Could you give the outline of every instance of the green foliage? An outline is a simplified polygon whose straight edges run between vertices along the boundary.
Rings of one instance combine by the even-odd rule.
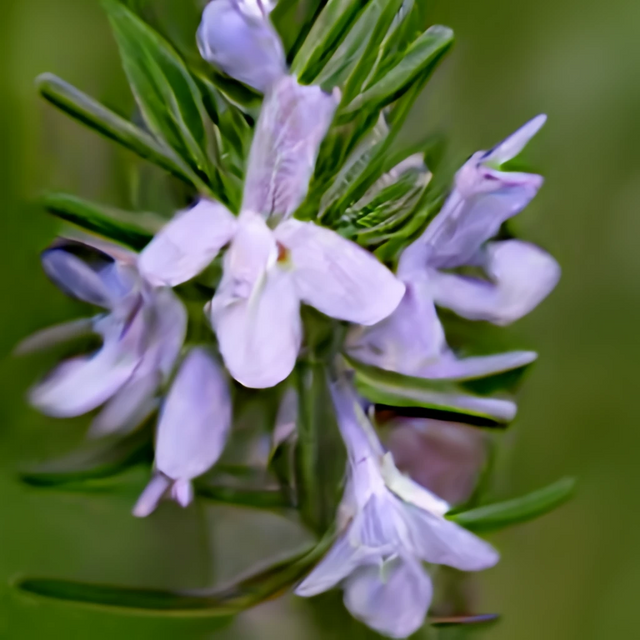
[[[297,53],[291,67],[291,72],[297,76],[303,84],[312,84],[316,79],[336,49],[347,34],[356,16],[366,4],[366,0],[329,0],[315,22],[304,42]]]
[[[226,176],[219,160],[219,152],[210,122],[197,86],[185,64],[171,45],[139,18],[116,0],[105,0],[104,4],[120,49],[123,65],[138,105],[149,129],[184,159],[200,178],[210,185],[215,195],[222,201],[230,205],[225,189]]]
[[[457,513],[448,517],[462,526],[475,532],[486,532],[493,531],[537,518],[553,510],[564,503],[573,495],[576,483],[574,478],[564,478],[551,485],[521,497],[504,502],[486,505],[465,512]]]
[[[178,154],[149,134],[51,73],[47,73],[38,77],[36,85],[41,95],[47,100],[70,116],[129,149],[141,157],[154,163],[185,181],[206,191],[204,184]]]
[[[153,213],[135,213],[122,211],[89,202],[72,195],[57,193],[45,195],[41,200],[43,207],[50,213],[64,220],[87,230],[128,246],[136,250],[143,249],[161,227],[164,221]]]
[[[66,456],[25,469],[21,474],[22,481],[31,486],[53,488],[80,488],[89,486],[88,481],[113,477],[119,475],[132,466],[145,462],[149,463],[154,459],[149,430],[142,430],[124,438],[90,441],[83,447]]]
[[[420,409],[436,412],[435,415],[473,425],[484,427],[497,427],[506,425],[513,417],[507,402],[500,400],[473,395],[463,388],[460,381],[454,382],[411,377],[365,364],[349,357],[345,357],[355,371],[355,382],[359,393],[373,403],[387,406]]]
[[[408,90],[421,75],[434,69],[437,64],[453,43],[453,33],[450,29],[440,26],[435,26],[430,28],[412,44],[395,66],[384,74],[344,107],[339,114],[339,119],[346,121],[363,109],[372,110],[381,109],[396,100]]]
[[[233,615],[266,600],[299,581],[327,550],[334,538],[329,532],[316,546],[295,553],[286,559],[215,591],[194,593],[177,593],[159,590],[127,588],[42,578],[26,578],[17,582],[16,587],[25,592],[43,597],[69,601],[118,610],[136,610],[154,614],[186,617],[197,616],[217,617]]]

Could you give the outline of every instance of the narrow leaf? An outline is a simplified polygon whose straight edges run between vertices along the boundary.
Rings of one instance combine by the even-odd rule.
[[[438,616],[430,617],[429,622],[432,626],[441,627],[476,625],[488,625],[499,621],[499,615],[495,614],[478,614],[474,615],[464,615]]]
[[[352,30],[352,33],[361,27],[366,35],[362,42],[367,45],[360,48],[351,69],[343,90],[343,103],[347,104],[357,96],[379,57],[381,49],[389,31],[396,20],[404,0],[380,0],[369,5]]]
[[[85,229],[121,243],[137,250],[144,248],[162,226],[164,221],[159,217],[149,213],[136,213],[123,211],[89,202],[80,198],[68,194],[52,193],[43,197],[41,201],[46,210],[52,214]]]
[[[267,599],[290,587],[303,577],[328,549],[333,539],[329,533],[314,547],[295,554],[267,568],[240,579],[234,584],[215,590],[182,593],[147,589],[139,589],[42,578],[26,578],[17,582],[14,587],[24,592],[42,597],[119,610],[133,610],[152,612],[156,615],[166,615],[186,617],[201,616],[213,617],[234,615]]]
[[[425,71],[434,69],[438,62],[453,44],[453,33],[450,29],[440,26],[434,26],[429,29],[411,45],[397,65],[387,72],[381,79],[355,98],[351,103],[342,109],[338,117],[338,121],[346,121],[362,109],[380,109],[391,103],[402,95]]]
[[[534,519],[551,511],[565,502],[573,495],[576,483],[575,478],[564,478],[549,486],[521,497],[504,502],[487,505],[463,512],[448,516],[448,518],[472,531],[479,532],[493,531]]]
[[[117,476],[130,467],[145,461],[151,462],[153,455],[150,433],[146,429],[137,432],[126,438],[108,442],[100,441],[89,442],[82,448],[65,457],[45,462],[20,472],[20,479],[27,484],[39,487],[60,487],[74,483]]]
[[[226,177],[221,169],[212,127],[207,115],[198,87],[178,53],[160,35],[117,0],[103,0],[121,53],[125,70],[138,105],[150,130],[184,159],[201,178],[209,183],[217,197],[226,204],[230,204],[225,188]]]
[[[199,496],[217,502],[263,509],[284,509],[294,507],[291,503],[281,491],[277,489],[272,490],[268,489],[263,490],[251,488],[231,487],[220,485],[216,485],[199,481],[196,484],[196,489]]]
[[[360,13],[344,39],[324,68],[314,82],[320,85],[326,90],[330,90],[339,85],[349,78],[343,93],[345,104],[357,95],[359,87],[356,73],[360,73],[359,80],[360,84],[364,79],[375,59],[379,46],[402,0],[371,0]]]
[[[367,0],[329,0],[322,11],[296,55],[291,67],[291,72],[298,77],[301,83],[306,84],[313,83],[335,50],[344,38],[359,11],[366,5]]]
[[[195,186],[203,192],[209,191],[204,184],[190,168],[173,150],[159,142],[146,132],[107,108],[79,90],[54,75],[47,73],[38,77],[36,85],[41,95],[48,101],[75,119],[92,128],[108,138],[117,142],[141,157],[163,168],[182,180]]]
[[[391,147],[402,127],[415,101],[429,80],[433,66],[422,73],[404,95],[383,113],[369,135],[353,153],[357,158],[354,163],[351,156],[344,165],[338,165],[336,180],[325,176],[325,184],[331,184],[321,202],[321,217],[326,225],[334,225],[342,216],[346,209],[365,195],[368,189],[372,187],[381,176],[393,166],[416,151],[416,147],[412,146],[391,154]],[[438,139],[430,138],[424,142],[420,150],[428,153],[432,147],[438,143]],[[365,115],[360,114],[353,122],[359,122]],[[339,126],[347,129],[351,123]]]
[[[431,410],[443,412],[453,419],[458,421],[487,427],[505,425],[515,416],[515,405],[508,400],[480,397],[464,391],[460,386],[453,382],[412,377],[381,369],[346,357],[348,362],[356,372],[355,380],[359,393],[373,403],[394,407],[402,407]]]

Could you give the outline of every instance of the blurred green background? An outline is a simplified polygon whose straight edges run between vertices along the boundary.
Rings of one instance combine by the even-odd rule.
[[[637,637],[636,599],[640,592],[640,545],[636,544],[640,510],[639,427],[634,406],[640,350],[640,251],[640,3],[634,0],[550,0],[526,1],[433,0],[427,5],[430,22],[447,24],[456,31],[457,44],[414,111],[408,132],[436,130],[449,134],[452,153],[465,155],[492,145],[538,112],[547,112],[550,121],[532,146],[530,158],[548,180],[538,197],[513,226],[518,233],[550,250],[564,268],[559,288],[535,312],[508,330],[519,344],[537,349],[541,357],[521,392],[519,417],[504,438],[494,497],[518,496],[571,473],[580,479],[577,497],[564,508],[535,522],[505,531],[492,539],[502,552],[502,563],[474,580],[481,610],[501,612],[502,623],[473,636],[502,640],[596,640]],[[66,451],[81,440],[85,421],[53,421],[38,415],[23,400],[28,385],[53,362],[52,355],[18,360],[9,355],[16,342],[35,329],[84,313],[82,307],[60,295],[41,273],[38,254],[61,227],[33,203],[42,189],[59,188],[114,205],[131,204],[131,157],[60,114],[37,97],[32,79],[49,70],[124,113],[131,112],[132,102],[109,29],[98,0],[3,0],[0,10],[0,79],[2,278],[0,428],[0,638],[156,638],[308,639],[373,637],[341,611],[338,593],[322,597],[320,604],[289,598],[263,605],[214,633],[216,621],[114,614],[16,595],[7,584],[20,575],[38,575],[146,586],[197,587],[225,579],[303,539],[297,528],[280,519],[246,511],[199,505],[182,513],[168,504],[153,518],[139,522],[128,514],[144,478],[140,473],[121,491],[85,495],[24,488],[15,481],[16,468]],[[162,187],[144,196],[162,208]]]

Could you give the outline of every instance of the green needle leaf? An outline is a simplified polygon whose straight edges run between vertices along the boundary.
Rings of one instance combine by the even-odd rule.
[[[163,219],[151,213],[136,213],[123,211],[93,203],[71,195],[58,193],[53,193],[43,197],[41,201],[48,212],[80,227],[126,245],[136,250],[140,250],[146,246],[164,223]]]
[[[315,22],[304,42],[297,53],[291,67],[291,72],[298,77],[301,83],[306,84],[313,83],[333,53],[347,34],[357,14],[366,4],[368,0],[329,0]]]
[[[129,121],[123,118],[84,93],[52,74],[47,73],[38,77],[36,81],[37,89],[45,99],[72,117],[100,133],[106,137],[117,142],[141,157],[163,168],[182,180],[197,187],[201,192],[210,192],[203,182],[175,152]]]
[[[262,509],[284,509],[293,508],[293,505],[279,489],[275,489],[271,490],[267,489],[263,490],[250,488],[246,489],[239,487],[231,487],[199,481],[195,483],[197,494],[203,498],[223,503]]]
[[[82,448],[65,457],[49,461],[22,472],[19,476],[23,482],[32,486],[53,488],[74,485],[91,480],[109,478],[121,475],[128,468],[145,461],[150,462],[153,458],[150,433],[144,429],[127,437],[116,440],[89,442]]]
[[[225,187],[226,176],[222,170],[212,124],[208,117],[199,89],[182,59],[169,43],[164,40],[160,35],[117,0],[103,0],[120,50],[124,67],[137,103],[150,130],[170,147],[205,181],[211,186],[216,197],[226,204],[230,203]]]
[[[347,121],[360,112],[364,108],[368,110],[380,109],[396,100],[409,89],[416,80],[424,73],[429,70],[433,70],[442,57],[453,44],[453,31],[446,27],[437,25],[430,28],[411,45],[400,61],[381,78],[342,109],[338,117],[338,121]]]
[[[573,495],[576,483],[575,478],[564,478],[551,485],[521,497],[504,502],[492,504],[448,516],[449,519],[474,532],[484,532],[498,530],[511,525],[528,521],[550,512],[565,502]]]
[[[503,426],[514,418],[516,405],[507,400],[478,396],[465,391],[459,384],[449,381],[433,380],[408,376],[371,366],[345,356],[348,362],[356,372],[355,383],[360,394],[372,402],[387,406],[429,410],[445,414],[450,419],[478,426],[489,427]]]
[[[43,597],[118,610],[136,610],[157,615],[166,615],[186,617],[203,616],[231,616],[275,596],[294,585],[310,570],[327,551],[333,540],[333,534],[329,533],[315,546],[304,550],[239,580],[233,584],[214,590],[182,593],[147,589],[139,589],[42,578],[26,578],[16,582],[15,587],[23,592]]]

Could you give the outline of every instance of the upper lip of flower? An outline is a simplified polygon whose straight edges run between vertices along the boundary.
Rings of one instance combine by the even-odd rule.
[[[204,200],[168,223],[141,254],[140,267],[145,277],[155,284],[175,285],[196,275],[211,261],[222,247],[229,244],[224,260],[223,277],[209,310],[227,368],[238,381],[248,387],[269,387],[286,378],[292,370],[300,347],[302,330],[298,311],[301,303],[309,304],[329,316],[366,325],[373,324],[390,314],[403,297],[404,285],[370,253],[338,235],[332,230],[290,218],[306,194],[320,143],[330,123],[337,104],[335,98],[322,92],[319,87],[299,85],[293,77],[285,76],[276,82],[265,98],[251,148],[242,211],[237,219],[220,204]],[[268,223],[277,213],[282,215],[272,229]],[[284,254],[286,261],[277,259]]]

